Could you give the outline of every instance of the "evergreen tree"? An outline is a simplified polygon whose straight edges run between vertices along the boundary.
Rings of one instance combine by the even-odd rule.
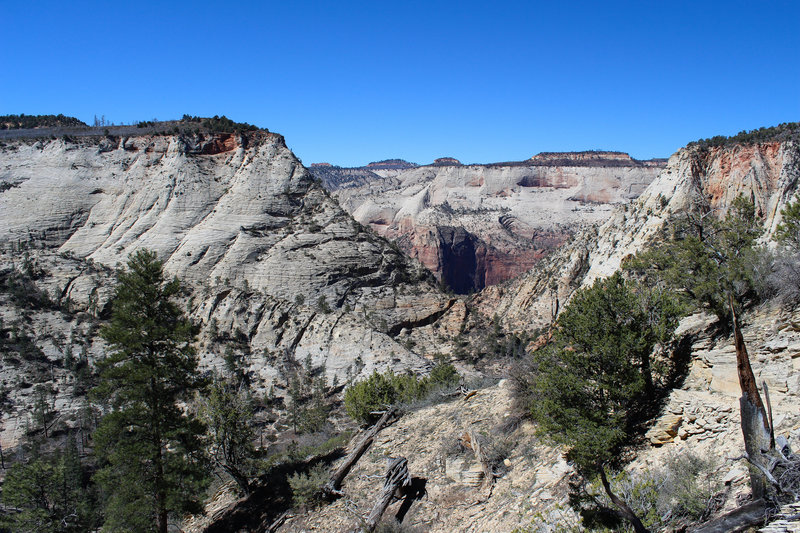
[[[210,455],[215,464],[234,479],[243,493],[249,494],[251,481],[258,471],[260,453],[255,447],[256,429],[253,423],[254,412],[252,399],[241,384],[237,385],[232,381],[217,379],[211,385],[202,401],[201,415],[208,428]]]
[[[18,512],[10,513],[0,520],[0,526],[5,526],[16,532],[32,532],[75,533],[96,529],[99,515],[95,510],[95,495],[84,474],[84,468],[80,460],[73,436],[69,436],[64,450],[57,450],[54,454],[47,456],[37,453],[27,462],[16,463],[8,472],[3,485],[2,500],[5,504],[15,508]]]
[[[715,314],[723,327],[729,326],[730,315],[729,302],[732,297],[738,312],[742,305],[757,299],[757,265],[764,252],[755,244],[762,232],[752,201],[741,196],[733,201],[729,210],[723,219],[716,218],[711,211],[691,213],[678,217],[669,224],[662,243],[638,255],[626,264],[625,268],[649,279],[651,283],[664,283],[687,297],[691,301]]]
[[[142,250],[129,257],[127,268],[120,271],[113,301],[111,322],[100,331],[114,351],[98,364],[100,375],[99,384],[94,390],[94,397],[109,409],[101,421],[95,435],[96,451],[102,466],[95,477],[106,496],[106,531],[156,531],[166,533],[168,516],[202,510],[198,499],[208,482],[202,448],[203,423],[182,410],[178,402],[190,399],[202,384],[197,376],[197,360],[192,344],[196,330],[174,301],[180,291],[179,280],[166,280],[162,264],[153,252]]]
[[[558,318],[552,341],[549,345],[534,352],[532,372],[522,379],[527,389],[525,401],[541,433],[556,442],[568,447],[567,457],[586,478],[600,476],[609,495],[615,500],[607,484],[605,468],[621,463],[621,452],[641,423],[651,415],[657,405],[658,392],[664,390],[670,373],[669,365],[654,364],[651,354],[656,344],[667,342],[672,336],[683,309],[671,293],[650,288],[625,280],[620,274],[598,281],[590,288],[578,291]],[[639,528],[638,520],[623,501],[616,502],[622,514]]]
[[[651,290],[626,280],[619,274],[597,282],[591,288],[578,291],[558,318],[553,343],[533,354],[537,372],[530,379],[531,394],[529,408],[543,431],[570,447],[569,456],[580,470],[592,473],[600,466],[615,463],[620,448],[627,440],[637,423],[643,419],[656,398],[656,391],[667,377],[669,369],[653,364],[650,356],[655,345],[670,340],[683,310],[669,293]]]
[[[800,252],[800,198],[796,197],[793,202],[788,202],[781,211],[782,219],[775,232],[775,240],[787,248],[794,253]]]

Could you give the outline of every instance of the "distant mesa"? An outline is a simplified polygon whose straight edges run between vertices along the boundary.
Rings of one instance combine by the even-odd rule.
[[[561,166],[597,166],[601,167],[612,166],[664,166],[667,161],[663,159],[642,161],[634,159],[628,154],[624,152],[596,150],[589,151],[565,152],[542,152],[530,158],[527,162],[534,165]]]
[[[312,163],[310,166],[313,168],[324,168],[326,167],[331,168],[334,166],[330,163],[325,162],[322,162],[318,163]]]
[[[556,161],[564,159],[568,159],[578,161],[607,160],[626,161],[633,161],[629,154],[623,152],[609,151],[591,151],[567,152],[542,152],[530,158],[533,161]]]
[[[409,162],[402,159],[389,159],[381,161],[371,162],[365,167],[372,170],[385,169],[401,169],[414,168],[418,166],[418,165]]]
[[[434,166],[450,166],[452,165],[459,166],[463,164],[457,159],[450,157],[443,157],[435,160],[433,163]]]

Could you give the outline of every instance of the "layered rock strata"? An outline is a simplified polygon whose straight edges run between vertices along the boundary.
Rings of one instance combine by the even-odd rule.
[[[475,299],[474,305],[490,316],[499,315],[511,329],[530,330],[549,324],[576,288],[590,284],[599,277],[605,277],[618,270],[623,260],[642,250],[657,238],[670,217],[694,207],[706,209],[716,216],[724,216],[733,199],[741,195],[752,199],[766,232],[765,238],[772,234],[781,220],[780,210],[795,194],[800,176],[800,148],[795,140],[706,148],[691,146],[680,150],[671,157],[665,169],[632,204],[619,206],[607,214],[604,222],[584,226],[573,240],[528,272],[507,284],[490,287]]]
[[[401,165],[354,168],[313,167],[312,171],[357,220],[396,242],[410,256],[418,259],[448,287],[459,293],[473,292],[509,279],[526,271],[568,239],[580,223],[604,221],[615,205],[635,199],[655,177],[665,162],[658,160],[642,162],[631,159],[627,154],[603,152],[543,154],[522,162],[481,165],[464,165],[452,158],[439,158],[431,166],[411,167]]]

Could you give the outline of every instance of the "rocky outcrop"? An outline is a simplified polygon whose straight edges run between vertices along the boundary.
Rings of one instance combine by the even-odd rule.
[[[345,480],[342,489],[346,496],[325,507],[322,512],[299,512],[279,528],[279,532],[324,531],[350,531],[357,527],[359,514],[366,515],[381,484],[387,456],[408,457],[408,470],[425,491],[423,497],[406,503],[396,500],[384,515],[391,518],[407,507],[402,513],[404,527],[433,532],[464,531],[468,532],[509,531],[529,525],[539,516],[546,516],[551,512],[558,512],[575,520],[574,514],[568,510],[568,493],[571,468],[563,458],[560,450],[545,446],[536,439],[531,423],[511,423],[511,383],[505,379],[498,384],[481,390],[467,401],[461,398],[408,413],[378,434],[372,447],[356,464]],[[481,488],[484,474],[471,446],[470,433],[482,440],[481,446],[491,457],[493,471],[498,475],[491,496],[487,498]]]
[[[283,524],[278,531],[295,532],[312,530],[345,531],[354,528],[360,514],[366,514],[381,483],[387,457],[406,456],[410,473],[424,482],[425,498],[396,501],[386,514],[391,517],[410,505],[402,514],[404,527],[434,532],[467,531],[512,531],[518,528],[546,531],[578,525],[580,519],[569,506],[569,485],[573,471],[560,450],[543,444],[530,421],[516,419],[511,379],[479,390],[470,399],[460,397],[410,412],[379,433],[372,448],[358,462],[343,483],[344,497],[320,511],[298,512]],[[625,467],[631,474],[662,467],[668,461],[691,454],[714,462],[713,478],[724,486],[720,513],[737,506],[749,493],[747,464],[742,460],[734,461],[744,450],[738,407],[738,387],[733,339],[714,335],[711,315],[697,314],[683,319],[676,334],[689,340],[691,366],[683,385],[672,392],[647,434],[648,439],[630,450],[631,462]],[[777,308],[767,307],[749,315],[743,332],[757,379],[769,383],[777,435],[787,437],[794,450],[800,441],[800,414],[796,408],[800,392],[799,333],[791,323],[791,316]],[[496,475],[494,490],[487,499],[481,488],[485,476],[469,442],[474,435],[481,440],[481,447],[491,455],[493,471]]]
[[[80,354],[90,361],[104,352],[97,335],[96,318],[108,315],[114,268],[121,265],[130,253],[143,247],[156,251],[169,273],[180,277],[189,290],[185,303],[193,319],[204,326],[199,352],[205,369],[222,366],[222,352],[229,348],[242,353],[256,393],[273,390],[277,396],[288,383],[285,372],[294,362],[307,360],[341,383],[380,368],[424,370],[431,364],[424,355],[449,349],[438,335],[461,328],[456,323],[466,316],[455,300],[441,293],[429,273],[390,244],[353,220],[313,178],[288,149],[281,136],[264,131],[241,134],[149,135],[134,137],[94,137],[8,141],[0,150],[0,270],[11,276],[28,276],[31,286],[44,295],[47,305],[21,301],[14,289],[0,294],[4,355],[15,359],[2,375],[18,411],[6,422],[1,444],[8,447],[20,434],[33,393],[29,383],[48,383],[59,389],[57,405],[78,407],[71,398],[73,373],[65,367],[65,353]],[[21,355],[21,337],[30,338],[30,357]]]
[[[451,158],[439,158],[433,165],[403,169],[370,167],[351,169],[311,168],[358,222],[369,225],[379,234],[395,240],[406,253],[418,259],[447,286],[459,293],[473,292],[509,279],[526,271],[565,241],[581,223],[601,221],[609,215],[613,206],[636,198],[656,176],[664,162],[640,162],[620,153],[589,152],[585,153],[542,154],[524,162],[483,165],[464,165]]]
[[[576,288],[590,284],[599,277],[605,277],[618,270],[623,260],[639,252],[657,237],[669,217],[693,206],[709,210],[717,216],[723,216],[734,198],[742,194],[752,199],[769,236],[780,222],[780,209],[795,194],[800,176],[800,148],[795,141],[786,141],[707,148],[692,146],[680,150],[670,158],[666,167],[633,204],[619,206],[606,215],[605,223],[584,227],[573,240],[532,270],[512,282],[487,289],[475,301],[476,307],[489,314],[502,316],[509,327],[528,331],[547,324],[552,320],[554,311],[565,303]]]

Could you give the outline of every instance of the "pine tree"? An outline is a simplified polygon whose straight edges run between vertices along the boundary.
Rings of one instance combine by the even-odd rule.
[[[756,287],[759,281],[756,265],[765,251],[757,245],[757,240],[763,232],[752,201],[739,195],[732,203],[724,219],[715,218],[711,211],[685,214],[677,217],[667,225],[663,242],[639,254],[625,265],[626,269],[650,280],[651,284],[663,284],[675,290],[698,306],[707,309],[716,315],[723,329],[731,326],[729,303],[732,297],[738,313],[745,304],[755,302],[758,298]]]
[[[96,529],[99,515],[95,510],[95,495],[91,486],[84,482],[84,467],[81,463],[73,436],[69,435],[63,449],[49,455],[37,454],[27,462],[16,463],[8,472],[3,483],[2,502],[17,510],[0,517],[0,531],[6,526],[10,531],[21,532],[33,532],[74,533]]]
[[[100,333],[113,349],[112,353],[98,363],[100,379],[93,396],[108,409],[95,434],[96,450],[102,466],[95,477],[107,498],[105,529],[111,531],[157,531],[166,533],[168,515],[200,511],[199,496],[208,483],[201,441],[204,428],[201,422],[182,410],[178,402],[189,399],[202,384],[197,376],[197,359],[192,345],[196,329],[174,301],[181,289],[178,279],[166,280],[162,264],[153,252],[142,250],[130,256],[126,269],[120,271],[113,301],[111,322]]]
[[[651,416],[658,403],[659,392],[664,393],[669,383],[671,361],[664,361],[665,366],[654,364],[651,354],[656,344],[663,344],[671,339],[684,309],[670,292],[646,287],[626,280],[619,273],[597,282],[590,288],[578,291],[558,318],[551,343],[533,354],[533,371],[522,380],[528,390],[525,400],[541,434],[568,448],[567,457],[584,477],[591,478],[599,475],[609,496],[626,519],[631,520],[637,531],[644,531],[639,521],[624,501],[613,495],[606,479],[606,468],[622,463],[622,451],[643,422]]]
[[[201,409],[201,415],[208,427],[210,453],[212,461],[234,479],[243,494],[249,494],[252,480],[258,472],[260,451],[255,448],[256,430],[254,423],[253,401],[241,384],[237,385],[232,380],[228,381],[217,378],[209,388]]]

